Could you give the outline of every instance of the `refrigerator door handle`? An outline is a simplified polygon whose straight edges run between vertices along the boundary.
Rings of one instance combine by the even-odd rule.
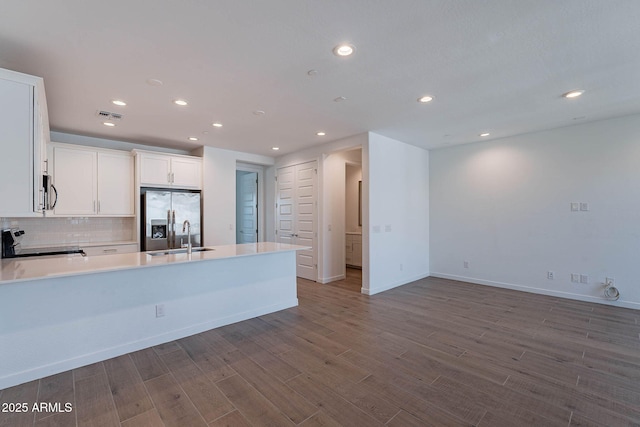
[[[166,237],[167,245],[167,249],[171,249],[171,237],[172,233],[171,212],[170,210],[167,210],[167,233]]]
[[[176,246],[176,227],[175,220],[176,214],[174,209],[172,212],[172,221],[173,237],[172,248],[175,248]]]

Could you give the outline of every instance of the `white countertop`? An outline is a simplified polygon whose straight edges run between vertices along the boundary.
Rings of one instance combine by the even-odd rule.
[[[214,246],[206,247],[213,250],[194,252],[189,256],[185,253],[156,256],[152,256],[144,252],[80,257],[37,257],[4,259],[0,260],[0,285],[24,281],[104,272],[131,269],[153,267],[178,263],[185,263],[238,257],[299,250],[308,248],[304,246],[270,242],[262,242],[236,245]]]

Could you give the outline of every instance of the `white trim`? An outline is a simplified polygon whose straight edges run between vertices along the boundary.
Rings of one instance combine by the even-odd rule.
[[[373,289],[369,288],[361,287],[361,293],[371,296],[372,295],[392,289],[415,281],[423,279],[431,275],[428,273],[424,273],[410,278],[388,284],[381,287],[377,287]]]
[[[442,273],[432,272],[431,277],[447,279],[476,284],[532,293],[568,299],[602,304],[606,305],[640,310],[640,303],[624,301],[612,301],[601,298],[591,296],[551,290],[520,285],[472,278],[463,276],[459,276]]]
[[[332,282],[346,279],[346,275],[345,274],[341,274],[341,275],[332,276],[327,278],[318,278],[318,283],[323,284],[331,283]]]

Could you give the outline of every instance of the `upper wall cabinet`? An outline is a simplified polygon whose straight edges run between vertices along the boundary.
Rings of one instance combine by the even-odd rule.
[[[57,200],[54,210],[54,215],[61,216],[134,216],[134,165],[132,155],[128,152],[83,147],[56,143],[53,147],[53,179],[57,192]]]
[[[0,217],[20,217],[42,215],[43,209],[42,174],[46,173],[46,146],[49,139],[49,128],[44,84],[41,78],[3,69],[0,69],[0,200]]]
[[[201,189],[202,183],[202,159],[198,157],[164,154],[160,153],[135,150],[138,161],[140,186],[145,186],[179,188],[194,189]]]

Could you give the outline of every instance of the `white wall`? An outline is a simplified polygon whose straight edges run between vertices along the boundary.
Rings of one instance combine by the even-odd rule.
[[[203,202],[203,240],[205,245],[214,245],[235,244],[236,240],[235,224],[236,220],[236,164],[240,162],[269,166],[274,165],[275,159],[270,157],[251,154],[209,147],[202,147],[192,153],[203,157],[203,190],[202,194]],[[264,212],[264,205],[260,208]]]
[[[363,214],[363,293],[374,294],[428,276],[430,271],[429,262],[429,152],[425,150],[373,133],[369,133],[369,141],[363,152],[363,204],[365,208]],[[368,264],[370,273],[365,273]]]
[[[637,285],[637,267],[640,248],[640,116],[630,116],[487,142],[432,151],[430,166],[431,200],[431,272],[435,276],[585,300],[602,302],[604,277],[614,277],[622,298],[616,304],[640,309],[640,289]],[[571,283],[571,273],[588,275],[589,284]],[[588,203],[589,211],[571,212],[571,202]],[[547,279],[547,271],[554,271],[554,280]],[[469,261],[469,268],[464,268],[464,261]]]

